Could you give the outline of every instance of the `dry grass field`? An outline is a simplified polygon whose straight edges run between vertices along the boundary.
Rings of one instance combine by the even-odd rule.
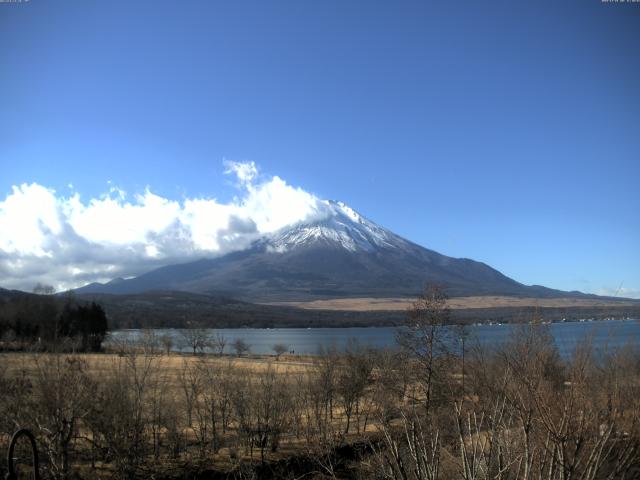
[[[514,307],[518,308],[525,307],[555,307],[560,308],[583,307],[626,306],[635,306],[639,303],[625,299],[618,300],[612,299],[556,298],[523,298],[499,296],[471,296],[469,297],[456,297],[448,299],[448,307],[455,309]],[[414,300],[406,298],[375,298],[366,297],[362,298],[344,298],[298,302],[288,302],[270,303],[274,305],[293,306],[305,309],[320,310],[359,311],[402,311],[407,310],[411,307]]]
[[[252,355],[248,357],[240,357],[228,355],[221,357],[210,355],[192,355],[173,352],[169,355],[153,355],[155,368],[162,371],[163,376],[170,378],[177,378],[186,365],[195,366],[203,361],[212,367],[222,368],[230,365],[243,371],[257,373],[262,373],[270,369],[279,374],[287,375],[307,372],[313,366],[312,357],[282,355],[278,361],[273,355]],[[0,353],[0,363],[5,374],[11,376],[21,372],[32,374],[36,368],[36,361],[42,362],[49,356],[58,355],[54,354],[21,352],[13,352],[9,353]],[[122,361],[122,357],[117,354],[111,353],[99,354],[84,353],[77,355],[60,355],[64,358],[79,358],[86,362],[87,372],[91,375],[102,376],[113,370],[114,365]]]

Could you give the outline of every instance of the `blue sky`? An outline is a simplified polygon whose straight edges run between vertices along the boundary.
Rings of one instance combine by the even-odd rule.
[[[38,184],[58,201],[76,196],[85,207],[116,186],[133,205],[148,191],[169,202],[207,197],[223,205],[245,202],[252,193],[227,174],[224,160],[256,163],[261,173],[251,188],[271,188],[274,176],[316,197],[342,200],[369,218],[411,240],[445,254],[481,260],[524,283],[602,293],[621,293],[640,297],[640,87],[640,4],[602,4],[599,0],[520,2],[406,2],[282,1],[272,2],[34,0],[0,5],[0,202],[16,195],[14,186]],[[19,239],[5,240],[3,276],[11,276],[16,266]],[[41,277],[22,271],[18,285]]]

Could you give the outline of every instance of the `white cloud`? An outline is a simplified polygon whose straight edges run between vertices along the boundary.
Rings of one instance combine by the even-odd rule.
[[[19,187],[14,186],[10,195],[0,205],[0,250],[17,255],[32,255],[38,257],[44,257],[49,255],[45,245],[46,238],[51,235],[57,235],[63,230],[54,192],[36,184],[28,185],[24,184]]]
[[[240,204],[242,210],[246,212],[248,216],[254,220],[260,232],[273,232],[285,226],[301,220],[325,214],[327,205],[318,201],[317,197],[299,188],[292,187],[276,175],[270,181],[255,186],[248,185],[249,193]]]
[[[235,174],[241,185],[251,186],[258,175],[258,171],[257,167],[253,161],[249,162],[239,162],[227,160],[224,160],[224,164],[226,168],[225,174]]]
[[[68,222],[79,235],[91,242],[122,245],[145,241],[147,234],[161,232],[167,229],[179,215],[181,208],[178,202],[168,200],[151,193],[148,188],[143,195],[136,195],[134,203],[126,202],[126,193],[117,189],[111,189],[111,194],[100,199],[91,199],[87,205],[82,204],[77,194],[68,201],[63,203],[63,207],[67,214],[66,218]]]
[[[229,203],[220,203],[214,198],[191,198],[178,202],[154,194],[149,187],[142,193],[130,197],[121,189],[111,185],[108,193],[84,201],[77,192],[66,198],[54,190],[35,183],[14,186],[11,192],[0,204],[0,287],[30,289],[38,282],[49,283],[59,290],[75,287],[94,281],[106,281],[118,276],[136,275],[159,266],[206,256],[214,256],[245,248],[262,234],[269,233],[291,224],[326,214],[326,205],[315,196],[299,188],[293,187],[277,176],[262,179],[255,164],[225,161],[226,173],[234,175],[241,190],[240,196]]]

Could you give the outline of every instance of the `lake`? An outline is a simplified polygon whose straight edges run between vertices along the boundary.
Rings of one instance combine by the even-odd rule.
[[[276,344],[284,344],[296,354],[316,354],[320,346],[342,349],[351,339],[355,339],[361,345],[382,348],[394,348],[397,327],[358,327],[356,328],[291,328],[269,329],[246,328],[232,329],[211,329],[209,333],[222,333],[228,342],[225,353],[232,353],[230,345],[236,339],[241,338],[251,346],[251,354],[273,354],[272,346]],[[620,348],[631,344],[636,346],[640,345],[640,319],[614,320],[552,323],[548,325],[561,355],[566,358],[571,356],[577,344],[588,337],[597,349],[611,349]],[[467,327],[468,336],[467,345],[500,346],[510,339],[516,325],[474,325]],[[174,350],[188,352],[189,348],[182,345],[182,337],[179,329],[155,329],[156,335],[171,335],[174,339]],[[110,333],[114,339],[127,339],[134,342],[141,337],[142,330],[121,330]]]

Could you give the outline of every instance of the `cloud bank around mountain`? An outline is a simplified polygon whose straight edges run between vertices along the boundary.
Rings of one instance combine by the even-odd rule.
[[[216,198],[188,198],[178,202],[155,194],[148,186],[144,192],[130,196],[115,186],[98,198],[82,199],[78,192],[66,198],[50,188],[36,183],[13,186],[12,190],[0,204],[0,287],[30,290],[38,283],[52,285],[58,291],[76,287],[92,282],[137,275],[158,266],[218,255],[247,248],[255,239],[291,224],[327,215],[326,203],[307,191],[290,185],[278,176],[261,176],[255,163],[225,161],[225,173],[235,177],[239,195],[228,203],[219,202]]]

